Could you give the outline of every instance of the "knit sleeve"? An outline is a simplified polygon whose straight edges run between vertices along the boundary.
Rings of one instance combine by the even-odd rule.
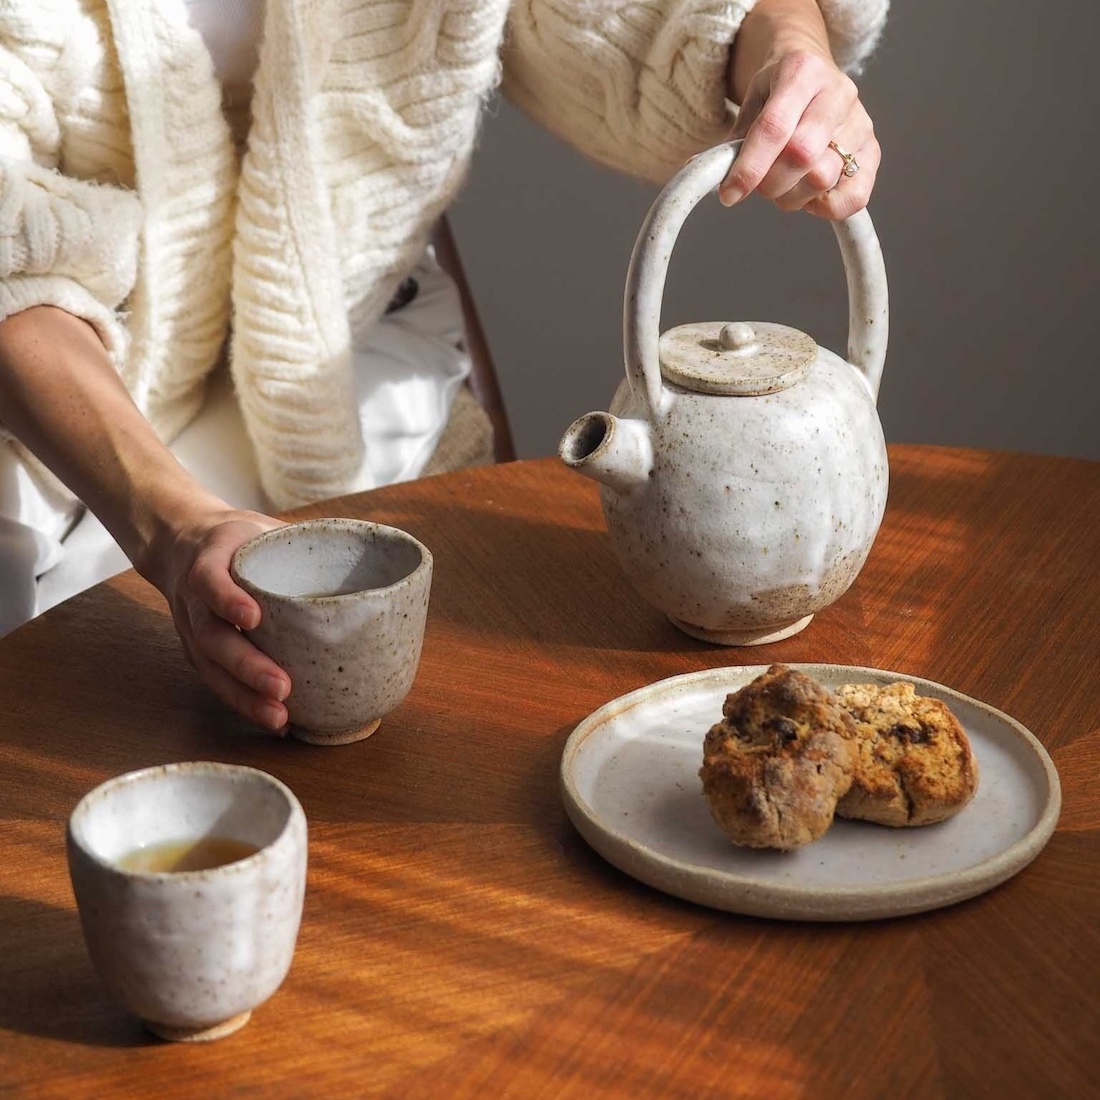
[[[890,0],[818,0],[828,30],[830,45],[836,63],[850,75],[858,76],[877,45],[886,22]]]
[[[117,365],[123,362],[127,336],[117,312],[135,283],[142,212],[137,196],[123,188],[71,178],[58,171],[59,132],[52,105],[40,83],[19,59],[0,47],[0,320],[34,305],[56,305],[94,324]]]
[[[524,112],[593,159],[641,178],[663,183],[691,155],[723,140],[733,122],[726,97],[729,51],[742,21],[758,0],[521,0],[513,6],[504,54],[504,91]],[[876,43],[890,0],[820,0],[835,55],[840,66],[856,73]]]

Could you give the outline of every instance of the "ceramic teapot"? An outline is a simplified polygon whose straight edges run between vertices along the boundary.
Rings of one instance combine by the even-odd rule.
[[[661,301],[672,247],[688,214],[726,175],[741,147],[738,140],[715,147],[693,158],[659,194],[639,232],[628,272],[624,308],[625,377],[608,411],[583,415],[566,430],[558,451],[565,464],[601,483],[601,500],[614,551],[625,573],[642,596],[688,634],[718,644],[749,645],[779,640],[796,633],[849,588],[867,558],[884,513],[888,479],[887,451],[875,404],[887,345],[888,311],[885,271],[879,243],[866,210],[834,225],[847,275],[849,306],[848,362],[797,330],[773,322],[695,322],[659,334]]]

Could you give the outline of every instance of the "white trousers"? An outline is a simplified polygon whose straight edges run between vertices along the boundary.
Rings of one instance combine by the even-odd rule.
[[[433,453],[450,413],[454,397],[471,370],[469,358],[461,348],[463,325],[460,301],[455,286],[429,253],[412,274],[418,289],[414,299],[353,339],[353,363],[360,416],[371,472],[377,486],[417,477]],[[28,469],[11,443],[0,442],[0,637],[45,610],[130,566],[120,547],[92,513],[47,487]],[[271,506],[260,486],[256,464],[227,372],[219,371],[210,381],[202,411],[169,447],[185,468],[203,484],[235,507],[271,512]]]

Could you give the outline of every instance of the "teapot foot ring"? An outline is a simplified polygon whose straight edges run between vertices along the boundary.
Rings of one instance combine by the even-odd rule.
[[[772,624],[765,626],[733,630],[714,630],[698,626],[669,615],[670,621],[679,629],[690,636],[712,644],[726,646],[749,646],[765,644],[782,640],[797,634],[807,626],[813,618],[813,613],[795,621],[785,624]]]

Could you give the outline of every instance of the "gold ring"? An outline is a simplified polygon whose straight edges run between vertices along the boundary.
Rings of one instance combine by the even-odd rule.
[[[850,153],[841,148],[836,141],[829,141],[829,148],[833,149],[843,160],[844,164],[842,171],[843,176],[850,178],[858,172],[860,167],[853,154]]]

